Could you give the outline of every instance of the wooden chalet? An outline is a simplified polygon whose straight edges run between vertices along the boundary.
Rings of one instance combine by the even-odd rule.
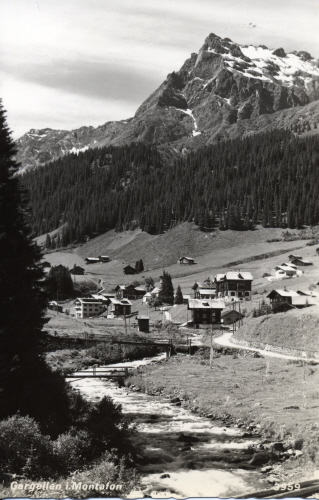
[[[250,272],[230,271],[224,274],[219,274],[215,276],[215,280],[217,297],[239,298],[241,300],[251,300],[251,294],[252,284],[253,278]]]
[[[221,321],[221,311],[225,308],[225,304],[223,300],[217,299],[200,300],[198,299],[190,299],[188,302],[188,310],[192,311],[192,318],[191,323],[197,328],[208,328],[220,325]]]
[[[61,312],[62,314],[63,310],[63,307],[60,305],[59,305],[57,301],[50,301],[48,304],[48,309],[54,311]]]
[[[302,259],[302,256],[299,256],[292,254],[288,256],[289,261],[291,261],[295,259]]]
[[[238,311],[236,310],[230,309],[226,309],[228,310],[223,310],[221,314],[221,320],[224,325],[234,324],[235,323],[240,320],[244,318],[244,315]]]
[[[98,263],[100,262],[99,258],[93,257],[87,257],[86,259],[85,257],[86,264],[93,264]]]
[[[191,265],[195,264],[195,263],[194,259],[189,257],[184,256],[180,258],[179,258],[177,262],[178,264],[183,265]]]
[[[105,262],[103,263],[110,262],[110,257],[108,256],[103,255],[105,256],[103,256],[101,255],[98,257],[100,262]]]
[[[312,265],[312,262],[305,260],[301,258],[295,258],[291,260],[291,263],[296,265],[297,266],[307,266]]]
[[[142,299],[146,293],[146,291],[143,287],[139,286],[135,287],[135,286],[131,284],[129,285],[119,285],[115,288],[116,296],[119,300],[120,299],[126,298],[130,300],[135,300]]]
[[[135,268],[129,265],[128,265],[123,268],[123,270],[124,274],[129,275],[129,274],[133,275],[131,274],[136,274],[136,272],[137,272]]]
[[[108,314],[116,316],[122,316],[131,314],[131,306],[132,306],[131,302],[127,299],[122,299],[120,300],[116,298],[110,298],[110,303],[108,309]]]
[[[271,307],[274,312],[281,312],[282,308],[281,309],[277,306],[282,306],[283,304],[287,304],[293,308],[301,308],[306,307],[310,305],[314,305],[315,301],[310,297],[304,294],[300,291],[298,292],[285,289],[283,290],[278,289],[276,290],[272,290],[267,296],[270,300]],[[288,310],[286,307],[283,309]]]
[[[70,271],[70,274],[77,275],[84,275],[85,271],[85,269],[79,266],[75,265],[74,266]]]

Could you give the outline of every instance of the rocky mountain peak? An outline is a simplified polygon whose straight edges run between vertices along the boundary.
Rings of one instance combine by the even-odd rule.
[[[283,48],[271,49],[264,45],[254,46],[235,43],[229,38],[222,38],[212,32],[206,39],[198,53],[192,53],[179,70],[172,71],[160,86],[140,105],[133,118],[116,122],[109,122],[99,127],[82,127],[75,131],[56,131],[48,128],[39,130],[32,129],[17,142],[19,150],[18,159],[25,167],[37,165],[68,153],[79,153],[89,148],[103,146],[109,144],[120,145],[138,141],[160,144],[174,152],[185,151],[185,143],[190,147],[198,147],[224,137],[241,135],[245,129],[247,120],[259,127],[261,122],[260,117],[267,116],[299,106],[305,106],[319,99],[319,73],[318,62],[306,51],[286,53]]]

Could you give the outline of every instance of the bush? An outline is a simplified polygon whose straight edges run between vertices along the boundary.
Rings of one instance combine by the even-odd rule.
[[[92,452],[91,447],[92,439],[88,432],[84,430],[79,431],[72,427],[67,433],[61,434],[53,444],[53,448],[57,456],[61,473],[67,474],[83,466],[91,457]]]
[[[42,434],[38,425],[35,420],[27,416],[24,417],[16,415],[1,421],[0,422],[0,468],[4,471],[19,474],[23,474],[34,479],[50,477],[53,471],[54,465],[54,460],[52,444],[49,437]]]

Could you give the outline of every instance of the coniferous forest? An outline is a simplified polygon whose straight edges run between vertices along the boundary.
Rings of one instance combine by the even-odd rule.
[[[118,231],[139,228],[153,234],[161,233],[171,227],[184,221],[193,221],[203,230],[225,229],[248,230],[261,223],[264,227],[281,227],[298,228],[319,223],[319,136],[311,136],[300,138],[291,131],[276,131],[235,140],[223,141],[203,148],[175,160],[165,162],[155,146],[147,146],[140,143],[119,147],[110,146],[99,149],[93,149],[77,154],[70,154],[23,175],[21,181],[28,190],[33,211],[32,216],[34,235],[45,234],[64,224],[58,245],[63,246],[76,241],[80,242],[114,228]]]

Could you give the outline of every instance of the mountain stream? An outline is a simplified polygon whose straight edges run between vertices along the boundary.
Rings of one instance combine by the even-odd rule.
[[[226,427],[208,418],[200,417],[186,409],[173,404],[161,396],[153,396],[119,387],[118,383],[110,380],[94,378],[69,379],[73,387],[78,390],[89,400],[96,401],[107,395],[116,403],[122,405],[122,411],[136,423],[138,432],[131,439],[141,449],[143,458],[137,467],[143,477],[144,490],[131,492],[130,498],[140,498],[144,496],[158,498],[217,497],[228,497],[267,487],[265,476],[248,464],[252,456],[248,446],[259,443],[256,437],[243,437],[243,429]],[[131,362],[108,365],[109,367],[141,366],[161,361],[166,355],[160,355],[155,357]],[[99,366],[96,373],[104,368]]]

